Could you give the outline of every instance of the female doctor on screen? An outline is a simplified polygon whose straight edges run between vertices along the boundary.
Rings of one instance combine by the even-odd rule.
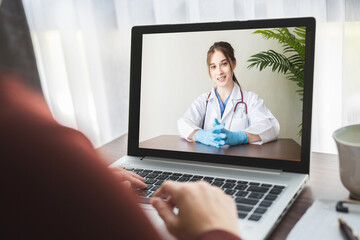
[[[280,130],[280,126],[277,120],[265,105],[263,100],[255,93],[242,90],[239,83],[234,74],[234,70],[236,66],[236,60],[234,56],[234,51],[231,45],[226,42],[215,42],[208,51],[207,56],[207,62],[209,74],[215,84],[210,93],[204,93],[197,98],[191,105],[182,118],[178,120],[178,129],[181,137],[189,141],[194,141],[213,146],[218,147],[225,145],[234,145],[250,143],[262,144],[276,139]]]

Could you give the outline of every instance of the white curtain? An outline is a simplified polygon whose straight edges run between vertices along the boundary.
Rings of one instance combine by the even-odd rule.
[[[95,146],[99,146],[127,132],[128,118],[130,44],[130,30],[133,25],[200,22],[312,16],[317,19],[317,32],[316,37],[312,136],[312,151],[334,153],[336,149],[331,133],[339,127],[360,122],[360,1],[334,0],[164,0],[23,0],[31,31],[43,88],[53,115],[60,123],[80,130],[90,138]]]

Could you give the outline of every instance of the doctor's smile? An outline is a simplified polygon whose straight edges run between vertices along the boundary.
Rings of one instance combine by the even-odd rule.
[[[233,47],[227,42],[216,42],[208,49],[206,62],[208,67],[208,73],[214,84],[212,88],[211,92],[201,94],[190,106],[182,118],[178,119],[178,128],[180,136],[188,141],[201,143],[209,146],[220,147],[224,145],[235,145],[251,143],[254,144],[263,144],[267,142],[275,140],[279,134],[280,128],[279,122],[265,105],[264,101],[255,93],[249,91],[243,90],[234,72],[237,64]]]
[[[232,88],[233,82],[232,80],[231,80],[233,76],[233,72],[232,72],[235,67],[235,62],[233,62],[229,63],[228,60],[225,55],[221,51],[215,50],[210,59],[211,62],[209,66],[209,74],[213,81],[217,84],[216,81],[226,84],[229,82],[230,84],[229,88]]]

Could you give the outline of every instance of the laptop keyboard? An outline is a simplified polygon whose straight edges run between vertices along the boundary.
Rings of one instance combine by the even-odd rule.
[[[220,187],[225,193],[233,197],[237,206],[238,216],[240,219],[244,219],[252,221],[259,221],[272,205],[285,188],[285,186],[265,183],[247,181],[231,179],[218,178],[207,176],[176,173],[170,172],[136,168],[125,168],[126,170],[131,171],[145,178],[145,183],[147,184],[147,188],[139,193],[141,203],[149,203],[151,198],[156,190],[157,190],[164,181],[169,180],[180,182],[208,181],[211,185]]]

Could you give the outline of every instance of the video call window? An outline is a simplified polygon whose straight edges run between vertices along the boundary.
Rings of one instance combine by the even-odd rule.
[[[189,151],[219,154],[242,155],[258,157],[281,159],[277,154],[269,155],[269,151],[291,154],[287,158],[294,161],[300,161],[301,143],[302,101],[302,88],[304,84],[305,40],[305,27],[217,31],[144,34],[143,41],[141,75],[140,116],[139,147],[154,149]],[[204,131],[195,144],[193,133],[199,129]],[[248,136],[246,140],[240,138],[245,135],[229,135],[227,131],[236,133],[244,131]],[[217,126],[215,139],[206,135]],[[228,140],[228,136],[237,137],[234,141]],[[267,150],[262,153],[262,148]],[[225,132],[226,138],[222,137]]]

